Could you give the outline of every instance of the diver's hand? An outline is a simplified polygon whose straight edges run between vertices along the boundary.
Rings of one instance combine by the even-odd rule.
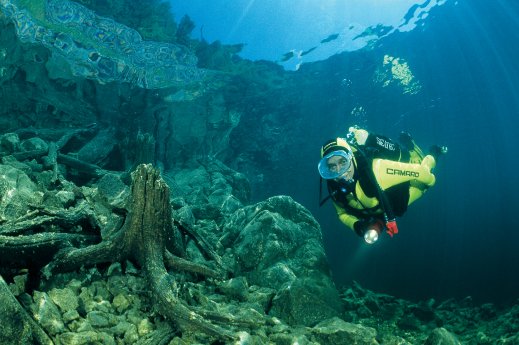
[[[354,142],[359,145],[365,145],[367,139],[369,135],[369,134],[366,130],[355,127],[350,127],[348,136],[352,139],[354,139]]]

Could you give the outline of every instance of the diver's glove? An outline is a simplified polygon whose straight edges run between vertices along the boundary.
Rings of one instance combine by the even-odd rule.
[[[377,241],[380,234],[384,228],[384,223],[380,219],[370,218],[368,219],[360,220],[354,223],[354,231],[361,237],[363,237],[366,243],[371,244]]]
[[[348,142],[351,143],[361,145],[365,145],[366,142],[369,135],[369,134],[366,129],[362,129],[356,126],[354,126],[349,128],[349,132],[347,135]]]

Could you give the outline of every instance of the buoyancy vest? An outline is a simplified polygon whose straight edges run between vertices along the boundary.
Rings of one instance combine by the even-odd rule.
[[[327,181],[328,190],[334,202],[351,214],[358,218],[364,218],[369,217],[382,218],[384,210],[378,197],[377,187],[369,174],[372,163],[361,156],[354,154],[354,161],[355,171],[354,178],[355,182],[353,186],[345,187],[343,182],[331,180]],[[395,216],[400,216],[404,214],[407,208],[409,197],[409,182],[405,182],[390,187],[384,190],[393,212]],[[374,171],[375,177],[378,179],[376,170]]]
[[[393,216],[402,216],[407,209],[409,198],[409,180],[403,179],[390,184],[384,183],[387,175],[377,168],[385,166],[380,161],[388,162],[397,161],[409,162],[409,153],[400,149],[400,146],[387,137],[376,135],[370,135],[366,143],[362,147],[352,146],[355,173],[354,175],[355,185],[345,189],[342,181],[327,180],[328,191],[335,203],[357,218],[364,218],[369,217],[382,218],[385,211],[381,204],[377,183],[380,185],[388,204],[385,208],[390,208]]]

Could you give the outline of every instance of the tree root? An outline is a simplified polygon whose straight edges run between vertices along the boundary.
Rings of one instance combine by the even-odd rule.
[[[148,283],[158,310],[167,319],[172,321],[182,330],[200,331],[212,336],[229,340],[234,339],[232,332],[212,323],[177,298],[178,287],[174,277],[168,273],[166,266],[187,271],[207,277],[224,278],[223,270],[216,271],[207,267],[174,256],[168,249],[183,247],[174,232],[179,230],[173,224],[170,203],[170,193],[169,188],[160,175],[159,171],[153,168],[151,164],[140,164],[132,174],[132,180],[130,208],[120,229],[115,229],[108,238],[102,238],[98,235],[86,235],[75,233],[42,232],[50,227],[69,229],[75,226],[88,224],[87,227],[96,230],[100,228],[98,220],[89,208],[82,205],[66,212],[37,209],[14,221],[4,223],[0,228],[0,262],[14,263],[26,263],[37,262],[43,276],[48,278],[55,273],[76,270],[83,266],[91,266],[101,263],[122,262],[128,259],[140,266]],[[209,253],[218,266],[222,266],[217,255],[207,242],[198,245]],[[209,318],[226,324],[230,320],[225,316]],[[201,241],[199,236],[191,232],[191,236],[197,241]]]
[[[19,218],[12,221],[8,221],[0,225],[0,235],[20,235],[29,232],[39,232],[43,229],[52,225],[66,230],[82,224],[88,224],[91,229],[95,230],[100,229],[100,225],[94,213],[85,201],[73,209],[63,210],[50,210],[39,208],[30,212]]]
[[[109,239],[105,239],[100,243],[83,248],[75,249],[60,250],[51,262],[44,269],[44,274],[49,275],[55,272],[67,271],[99,263],[129,260],[135,262],[140,265],[150,286],[152,293],[161,314],[168,319],[175,322],[182,328],[197,330],[213,336],[229,339],[233,339],[232,333],[207,321],[203,317],[191,310],[176,297],[176,283],[173,277],[166,270],[165,261],[172,262],[172,254],[167,254],[166,243],[172,236],[173,227],[169,202],[169,188],[160,176],[160,172],[149,165],[140,164],[132,174],[131,209],[121,229]],[[219,276],[207,269],[202,273]]]

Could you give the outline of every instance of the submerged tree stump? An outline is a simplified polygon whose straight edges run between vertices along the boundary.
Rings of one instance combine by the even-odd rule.
[[[228,339],[234,339],[231,332],[211,323],[192,310],[176,297],[177,286],[173,276],[168,273],[165,263],[173,261],[171,252],[167,248],[174,248],[180,244],[174,242],[172,217],[169,199],[170,195],[169,187],[161,177],[159,171],[153,168],[151,164],[140,164],[132,174],[132,181],[130,207],[123,226],[109,238],[104,238],[98,243],[78,248],[68,245],[58,245],[56,254],[50,262],[42,270],[43,274],[48,277],[54,273],[69,271],[85,266],[90,266],[100,263],[105,263],[129,260],[136,263],[141,267],[148,282],[157,308],[164,317],[175,322],[182,329],[188,329],[200,331],[213,336]],[[34,246],[39,245],[37,240],[31,239]],[[41,234],[42,242],[49,233]],[[5,249],[0,242],[0,253]],[[209,274],[216,274],[212,270],[206,269]],[[52,241],[56,250],[56,240]],[[204,273],[202,268],[198,273]]]
[[[156,305],[163,316],[176,322],[181,327],[194,328],[209,334],[232,339],[230,332],[208,322],[199,315],[192,311],[177,298],[175,292],[177,288],[175,280],[166,270],[165,263],[167,250],[166,243],[172,240],[173,228],[169,198],[169,188],[160,175],[159,171],[153,168],[151,164],[140,164],[132,174],[131,203],[131,208],[123,226],[113,238],[107,239],[98,244],[84,248],[73,250],[63,250],[57,256],[44,270],[48,273],[58,271],[66,271],[78,268],[83,265],[92,265],[97,263],[122,261],[127,259],[136,262],[142,268],[149,283]]]

